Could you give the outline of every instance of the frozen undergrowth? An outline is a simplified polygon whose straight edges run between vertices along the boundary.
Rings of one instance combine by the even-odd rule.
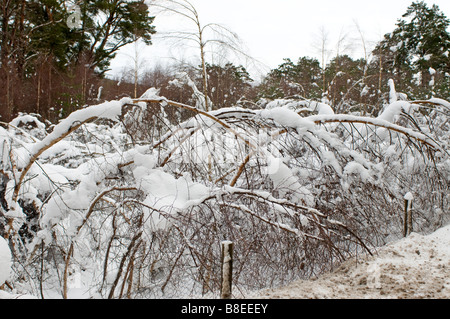
[[[448,102],[436,99],[425,101],[394,101],[376,118],[334,113],[329,105],[310,101],[275,101],[262,110],[230,108],[207,112],[157,96],[157,90],[152,90],[139,102],[126,99],[104,103],[77,111],[56,125],[43,124],[36,116],[23,114],[5,128],[0,128],[1,148],[1,182],[2,208],[0,218],[0,231],[14,253],[13,270],[8,282],[14,293],[29,294],[39,297],[128,298],[217,296],[220,284],[219,269],[220,241],[231,240],[235,243],[235,287],[242,292],[283,285],[300,278],[307,279],[328,271],[350,258],[363,252],[371,254],[379,247],[399,238],[402,232],[403,197],[407,193],[413,194],[415,230],[425,233],[433,231],[448,222],[448,193],[449,151]],[[312,114],[307,117],[298,114],[306,109]]]

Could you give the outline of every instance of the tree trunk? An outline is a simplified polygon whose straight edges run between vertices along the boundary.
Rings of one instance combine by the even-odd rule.
[[[203,84],[203,88],[205,103],[205,111],[208,112],[210,111],[210,107],[208,101],[208,86],[206,66],[205,62],[204,53],[204,47],[202,43],[201,46],[201,54],[202,70]]]
[[[41,76],[40,71],[37,76],[38,77],[37,90],[37,96],[36,109],[36,113],[38,113],[39,115],[40,109],[40,103],[41,87]]]
[[[47,114],[44,115],[48,116],[49,114],[52,103],[52,67],[51,60],[49,60],[49,63],[48,68],[49,66],[48,75],[48,100],[46,112]]]

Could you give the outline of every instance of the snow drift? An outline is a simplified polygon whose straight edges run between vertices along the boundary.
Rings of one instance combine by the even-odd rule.
[[[418,298],[437,299],[450,299],[450,226],[446,226],[429,235],[421,235],[417,233],[413,233],[408,237],[390,244],[377,250],[375,256],[359,256],[346,261],[334,271],[312,280],[295,281],[283,288],[261,291],[248,297],[254,298],[281,298],[286,299],[291,298],[296,299],[300,298],[315,299],[362,299],[366,298],[373,299],[414,299]]]

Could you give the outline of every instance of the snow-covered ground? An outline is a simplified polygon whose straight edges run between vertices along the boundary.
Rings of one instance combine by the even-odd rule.
[[[373,256],[361,257],[345,262],[333,272],[322,276],[314,280],[302,281],[296,281],[283,288],[261,291],[250,297],[255,298],[280,298],[284,299],[293,298],[348,299],[360,299],[367,298],[374,299],[391,298],[395,299],[400,298],[414,299],[418,298],[441,299],[450,298],[450,224],[427,236],[413,233],[408,237],[380,248]]]

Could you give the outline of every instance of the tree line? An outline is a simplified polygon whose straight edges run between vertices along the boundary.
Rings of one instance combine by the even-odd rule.
[[[448,32],[450,21],[440,10],[438,6],[429,7],[422,1],[411,4],[392,32],[384,35],[384,37],[366,57],[356,59],[344,54],[338,54],[324,67],[316,58],[300,57],[296,63],[287,58],[277,69],[272,70],[264,80],[260,92],[262,96],[270,98],[282,98],[299,96],[310,99],[322,99],[334,107],[336,113],[344,113],[355,111],[365,114],[370,113],[375,116],[383,105],[389,101],[389,89],[388,82],[391,78],[397,87],[397,91],[405,93],[399,98],[418,99],[425,99],[433,97],[449,98],[450,94],[450,33]]]
[[[151,36],[155,31],[152,23],[154,18],[149,14],[148,7],[143,1],[105,0],[70,1],[64,0],[6,0],[0,2],[1,21],[0,26],[1,47],[0,52],[0,92],[1,120],[6,121],[19,112],[35,112],[47,118],[58,112],[63,116],[88,103],[96,82],[101,79],[118,50],[128,44],[140,39],[151,45]]]
[[[3,84],[0,89],[1,120],[6,121],[20,112],[40,113],[45,119],[56,120],[85,105],[126,96],[138,97],[151,87],[159,88],[160,94],[172,100],[195,105],[195,93],[206,94],[214,109],[237,105],[249,107],[277,98],[295,98],[321,100],[331,105],[337,113],[355,112],[376,115],[389,98],[388,80],[393,79],[400,98],[423,99],[434,97],[448,98],[450,86],[450,21],[436,5],[430,7],[422,1],[412,3],[398,21],[394,30],[377,43],[375,48],[357,60],[339,51],[327,64],[313,57],[300,57],[296,62],[286,58],[277,68],[269,71],[257,85],[245,67],[228,62],[221,64],[203,62],[198,66],[174,65],[170,67],[158,66],[137,75],[137,64],[119,79],[109,79],[104,76],[110,62],[120,48],[141,39],[147,45],[151,44],[151,36],[156,32],[149,7],[143,1],[99,0],[84,1],[79,4],[56,0],[28,1],[11,0],[1,2],[3,16],[0,28],[2,42],[1,51],[0,79]],[[79,14],[79,22],[77,26],[70,25],[70,17]]]

